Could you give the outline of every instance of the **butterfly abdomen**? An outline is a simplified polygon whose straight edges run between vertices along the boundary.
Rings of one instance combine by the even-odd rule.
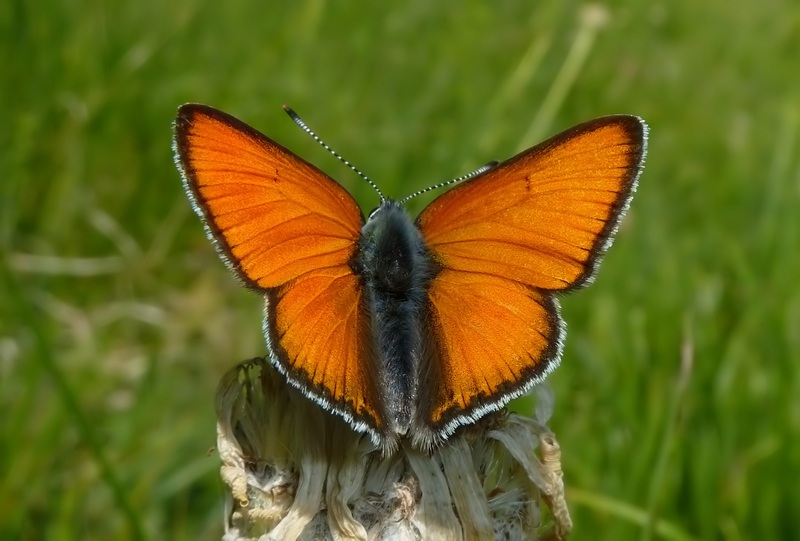
[[[419,328],[420,314],[425,301],[425,292],[433,272],[421,235],[404,209],[397,202],[385,201],[364,226],[354,266],[356,273],[363,281],[372,322],[373,335],[382,358],[376,360],[379,370],[381,387],[380,392],[385,396],[386,412],[394,436],[406,433],[412,421],[417,394],[421,335]]]

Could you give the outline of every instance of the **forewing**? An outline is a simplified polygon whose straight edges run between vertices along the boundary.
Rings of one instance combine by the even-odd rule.
[[[610,116],[584,123],[524,152],[481,175],[460,185],[434,200],[419,217],[417,223],[433,256],[443,267],[504,277],[534,287],[551,290],[564,290],[581,286],[593,277],[602,252],[607,248],[632,195],[645,156],[647,127],[640,118],[629,116]]]
[[[248,285],[261,289],[277,287],[311,270],[346,265],[354,254],[363,218],[358,205],[342,186],[321,171],[234,117],[207,106],[189,104],[180,107],[176,121],[174,144],[177,164],[183,175],[185,187],[195,209],[200,215],[225,262]]]

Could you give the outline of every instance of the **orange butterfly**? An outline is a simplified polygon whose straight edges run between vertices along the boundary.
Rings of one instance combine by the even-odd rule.
[[[238,119],[208,106],[187,103],[179,109],[175,125],[174,150],[188,196],[227,266],[248,286],[266,296],[264,329],[271,362],[293,385],[324,408],[344,418],[356,431],[368,433],[375,444],[391,452],[405,436],[417,447],[430,448],[449,438],[459,426],[470,424],[530,390],[558,365],[565,331],[555,294],[578,288],[590,282],[632,196],[646,154],[647,125],[635,116],[609,116],[583,123],[474,176],[438,197],[413,222],[399,202],[385,199],[366,221],[354,198],[331,177]]]

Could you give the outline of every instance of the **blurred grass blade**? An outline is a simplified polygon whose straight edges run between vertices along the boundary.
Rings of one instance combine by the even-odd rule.
[[[35,350],[33,356],[49,376],[64,408],[73,419],[82,440],[86,445],[102,473],[102,477],[113,495],[117,505],[127,524],[131,539],[142,540],[145,536],[140,517],[131,505],[126,492],[103,449],[89,419],[72,389],[48,345],[51,341],[45,336],[42,325],[27,299],[23,298],[21,291],[27,291],[20,286],[5,266],[0,266],[7,289],[8,300],[16,307],[19,325],[30,330],[34,338],[33,343]]]

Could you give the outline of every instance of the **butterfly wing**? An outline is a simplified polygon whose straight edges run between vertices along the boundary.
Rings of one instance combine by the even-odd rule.
[[[372,353],[362,288],[350,265],[355,253],[364,217],[354,199],[333,179],[273,141],[230,115],[204,105],[188,104],[181,107],[176,118],[174,145],[177,164],[183,175],[185,189],[225,263],[246,285],[266,295],[266,305],[264,325],[272,362],[292,384],[319,403],[341,415],[358,430],[369,432],[376,440],[384,425],[371,365]]]
[[[421,397],[418,422],[421,433],[432,431],[426,438],[445,437],[459,425],[469,423],[526,392],[558,364],[564,330],[553,293],[582,287],[594,277],[602,253],[608,246],[633,193],[646,151],[647,127],[639,117],[610,116],[584,123],[524,152],[435,199],[416,220],[433,259],[441,270],[428,289],[426,382],[426,394]]]

